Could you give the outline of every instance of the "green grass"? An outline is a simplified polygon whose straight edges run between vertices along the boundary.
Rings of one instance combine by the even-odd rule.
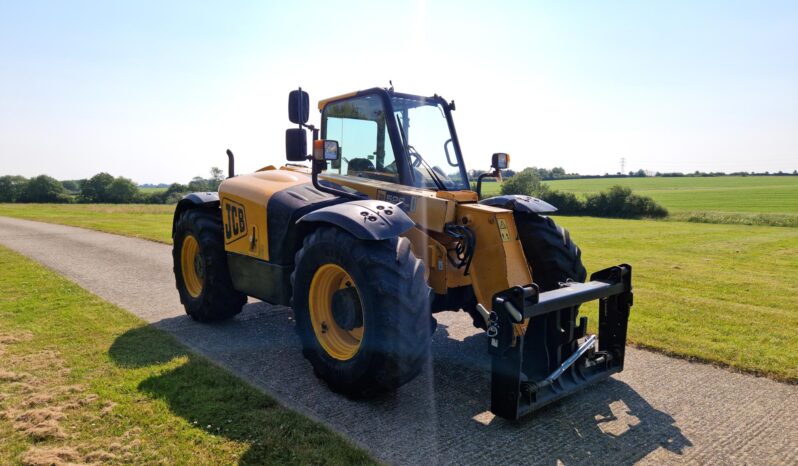
[[[483,198],[494,196],[497,196],[501,194],[501,188],[502,182],[494,182],[484,181],[481,188],[481,193]],[[472,186],[473,190],[476,188]]]
[[[634,343],[669,353],[712,361],[783,380],[798,381],[798,284],[798,229],[788,228],[668,221],[629,221],[580,217],[560,217],[558,221],[568,227],[584,253],[585,263],[591,271],[624,262],[634,265],[637,296],[629,336]],[[111,206],[51,205],[36,209],[0,204],[0,215],[11,215],[93,228],[170,243],[171,206]],[[723,214],[739,219],[751,214]]]
[[[138,188],[141,193],[147,194],[151,194],[158,193],[166,191],[167,188],[151,187],[140,187]]]
[[[149,326],[137,318],[91,294],[53,272],[4,248],[0,248],[0,456],[2,464],[23,462],[36,464],[67,463],[168,464],[373,464],[367,454],[324,427],[278,405],[272,399],[203,358],[192,353],[166,333]]]
[[[583,259],[589,272],[620,263],[632,263],[635,300],[629,327],[629,339],[633,343],[672,354],[720,363],[745,371],[767,375],[778,380],[798,382],[798,248],[798,230],[791,228],[765,227],[637,220],[620,220],[583,217],[561,217],[556,220],[571,231],[572,237],[583,251]]]
[[[582,195],[596,193],[615,185],[619,185],[631,188],[635,194],[649,196],[669,210],[671,220],[701,223],[714,223],[798,227],[798,176],[755,176],[747,177],[725,176],[721,177],[666,177],[582,179],[546,181],[547,185],[557,190]],[[483,184],[483,197],[500,195],[501,183],[488,182]]]
[[[789,214],[798,214],[798,176],[747,177],[726,176],[722,177],[663,177],[586,179],[547,181],[548,185],[555,189],[579,194],[594,193],[614,185],[629,186],[635,193],[649,196],[674,213],[687,211]]]
[[[74,226],[147,239],[154,241],[171,244],[171,224],[175,205],[99,204],[0,204],[0,216],[6,216]]]
[[[681,212],[671,213],[668,218],[670,220],[700,223],[730,224],[772,226],[783,227],[798,227],[798,214],[747,213],[725,212],[701,212],[687,211]]]

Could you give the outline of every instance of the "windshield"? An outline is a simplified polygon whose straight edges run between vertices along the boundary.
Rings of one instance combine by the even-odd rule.
[[[449,190],[468,189],[454,146],[444,110],[437,102],[393,96],[392,103],[396,120],[409,161],[414,185],[418,187]]]
[[[365,95],[328,105],[325,109],[323,116],[323,134],[325,138],[336,140],[339,144],[340,158],[332,163],[329,172],[347,176],[362,177],[395,183],[400,183],[400,176],[386,124],[387,119],[382,100],[378,95]]]

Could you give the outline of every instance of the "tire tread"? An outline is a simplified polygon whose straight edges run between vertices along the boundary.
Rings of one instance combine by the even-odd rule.
[[[413,255],[409,240],[403,237],[380,241],[361,241],[343,230],[333,227],[320,227],[306,237],[295,257],[296,268],[290,277],[294,295],[292,306],[295,310],[297,323],[296,329],[303,343],[303,353],[313,366],[316,375],[326,381],[333,390],[353,398],[364,398],[395,389],[412,379],[420,372],[429,355],[430,340],[429,287],[425,279],[423,262]],[[372,320],[376,326],[365,331],[377,332],[378,338],[364,338],[364,344],[368,341],[377,344],[365,349],[372,354],[368,368],[351,380],[344,377],[318,352],[323,351],[316,342],[306,309],[300,308],[306,300],[299,295],[307,290],[298,289],[297,279],[308,254],[330,248],[346,252],[363,271],[368,283],[356,283],[361,294],[372,294],[372,300],[380,303],[378,318]]]

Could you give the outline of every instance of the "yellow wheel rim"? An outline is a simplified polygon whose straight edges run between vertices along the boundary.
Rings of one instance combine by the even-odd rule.
[[[181,268],[184,285],[188,293],[195,298],[201,294],[203,286],[204,272],[204,264],[201,256],[199,253],[199,243],[193,235],[187,235],[183,241],[181,251]]]
[[[309,309],[312,326],[317,339],[327,354],[333,358],[344,361],[350,359],[356,355],[360,347],[363,336],[363,326],[358,327],[348,330],[339,326],[333,316],[333,296],[336,291],[351,287],[357,288],[350,275],[342,268],[335,264],[325,264],[318,269],[314,275],[310,285],[309,296]],[[362,323],[362,307],[360,310]]]

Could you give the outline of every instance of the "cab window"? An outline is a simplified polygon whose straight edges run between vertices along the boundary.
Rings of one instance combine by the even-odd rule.
[[[341,157],[331,165],[327,172],[348,176],[362,177],[396,183],[400,181],[396,162],[386,125],[384,108],[381,99],[377,96],[364,96],[329,104],[324,108],[323,117],[324,138],[338,141],[341,153]]]

